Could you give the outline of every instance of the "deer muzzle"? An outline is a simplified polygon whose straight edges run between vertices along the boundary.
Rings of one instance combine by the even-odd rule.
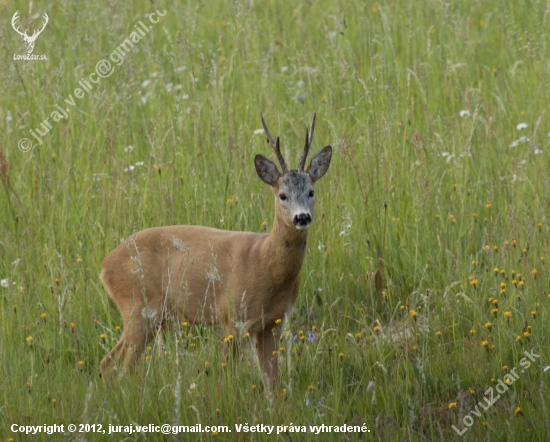
[[[300,213],[302,214],[295,215],[293,219],[293,223],[297,229],[303,230],[309,228],[310,225],[312,221],[312,216],[308,213]]]

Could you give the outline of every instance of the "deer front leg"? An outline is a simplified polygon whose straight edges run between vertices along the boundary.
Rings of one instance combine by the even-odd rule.
[[[270,389],[273,389],[276,380],[278,376],[278,366],[275,337],[273,331],[276,327],[275,324],[271,324],[262,331],[256,334],[256,346],[262,372],[266,378]]]

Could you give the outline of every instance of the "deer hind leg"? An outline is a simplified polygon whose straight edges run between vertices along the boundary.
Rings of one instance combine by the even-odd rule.
[[[273,330],[276,327],[274,323],[264,328],[261,332],[256,333],[256,347],[261,368],[263,373],[267,380],[268,386],[271,390],[278,376],[278,364],[276,348],[276,342]]]
[[[117,371],[119,366],[123,367],[121,372],[125,372],[135,364],[143,352],[146,346],[153,338],[155,333],[153,312],[158,312],[158,310],[141,308],[134,308],[128,315],[124,315],[124,331],[118,343],[101,361],[100,368],[102,376],[107,377],[112,373]]]

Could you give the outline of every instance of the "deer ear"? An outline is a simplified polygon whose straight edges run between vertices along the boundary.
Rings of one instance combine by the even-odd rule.
[[[280,176],[281,175],[276,166],[272,161],[262,155],[259,154],[255,156],[255,166],[257,173],[261,180],[271,186],[274,186]]]
[[[308,173],[313,182],[315,182],[324,176],[328,169],[330,165],[332,153],[332,149],[331,146],[326,146],[319,152],[313,157],[309,165],[304,172]]]

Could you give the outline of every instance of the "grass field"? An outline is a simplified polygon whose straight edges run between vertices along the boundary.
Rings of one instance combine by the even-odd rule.
[[[5,2],[0,3],[2,46],[0,104],[0,440],[30,441],[30,437],[11,431],[11,425],[100,424],[108,431],[109,425],[228,425],[232,434],[205,432],[192,440],[334,440],[343,441],[550,440],[550,375],[549,194],[550,3],[542,1],[424,2],[321,1],[297,3],[279,1],[147,2],[66,2]],[[298,302],[280,341],[280,379],[272,398],[266,393],[253,353],[247,351],[234,367],[222,365],[222,336],[214,329],[183,324],[153,342],[134,372],[110,387],[99,378],[99,362],[121,336],[121,317],[98,280],[103,257],[131,233],[154,225],[195,224],[233,230],[269,231],[273,218],[273,195],[254,170],[254,154],[274,156],[259,129],[261,111],[274,134],[279,134],[287,161],[295,168],[313,112],[318,112],[313,152],[330,143],[334,150],[331,168],[316,189],[316,218],[310,231]],[[46,54],[47,60],[14,60],[14,54],[25,54],[25,45],[9,24],[18,9],[20,29],[38,29],[46,12],[50,21],[35,43],[34,54]],[[371,432],[315,435],[290,430],[319,425],[366,425]],[[235,424],[292,425],[286,434],[236,433]],[[77,93],[101,60],[111,60],[113,73]],[[32,440],[106,440],[103,433],[38,435]],[[111,440],[184,440],[188,436],[134,435],[111,434]],[[141,23],[151,27],[127,52],[117,49]],[[23,137],[35,144],[28,152],[20,150]],[[65,117],[53,119],[59,108],[68,110]],[[490,407],[490,391],[500,398]]]

